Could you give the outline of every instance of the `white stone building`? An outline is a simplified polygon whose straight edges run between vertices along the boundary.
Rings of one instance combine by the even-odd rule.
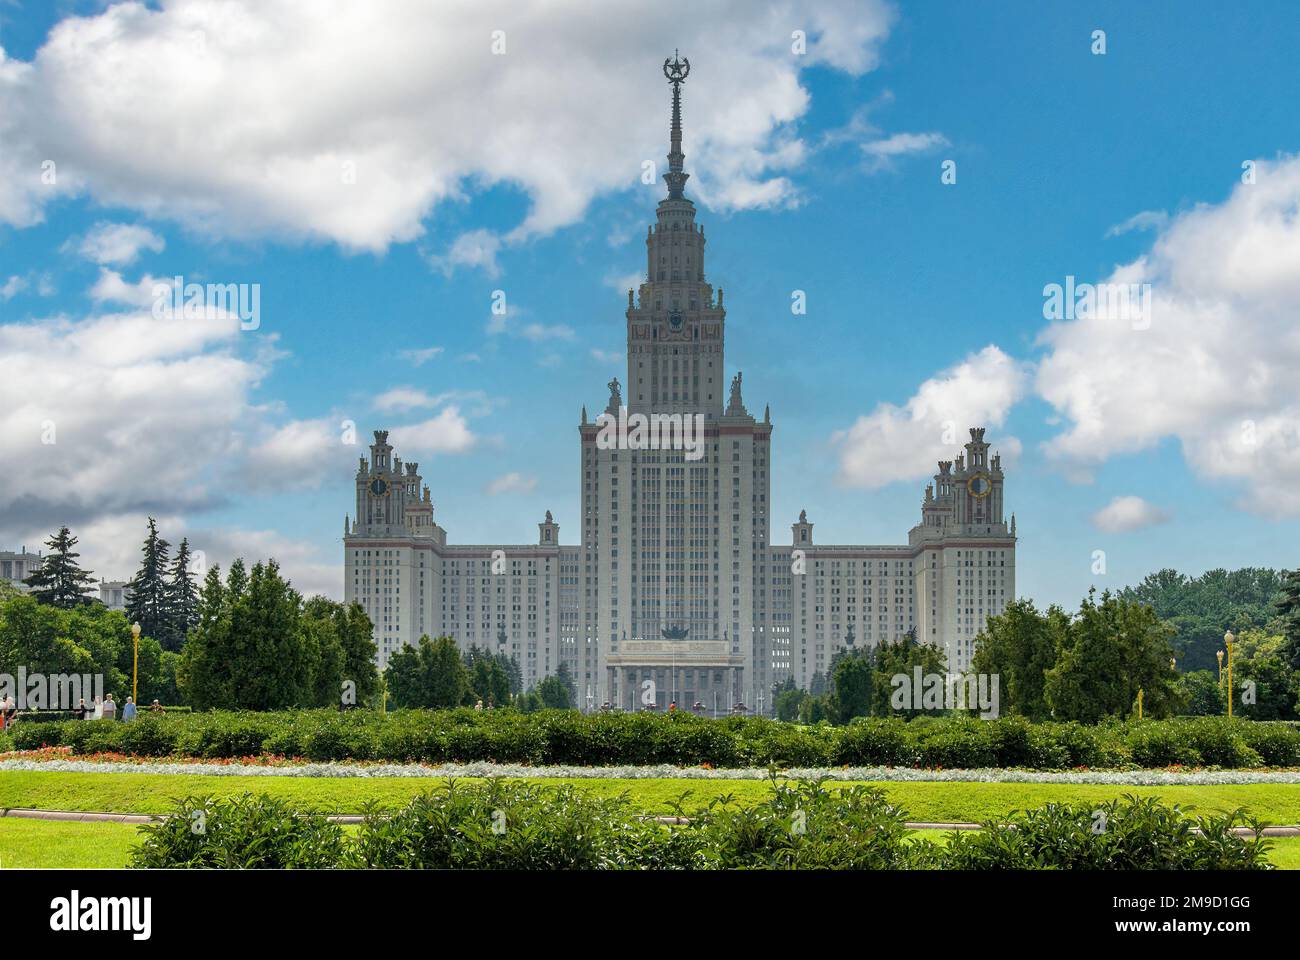
[[[7,551],[0,551],[0,579],[5,581],[22,592],[28,592],[29,588],[22,581],[37,571],[42,561],[42,555],[38,552],[29,554],[23,546],[19,552]]]
[[[430,493],[414,463],[401,464],[381,430],[357,471],[355,519],[345,519],[345,597],[363,604],[374,623],[381,667],[400,645],[440,634],[517,657],[526,689],[567,663],[583,706],[702,705],[706,711],[771,710],[773,685],[790,676],[805,689],[839,649],[910,636],[943,648],[951,670],[966,667],[983,621],[1015,596],[1015,525],[1004,521],[1002,466],[977,427],[954,461],[941,461],[905,546],[825,546],[814,543],[813,525],[802,512],[787,546],[770,543],[770,479],[773,425],[767,409],[758,421],[744,405],[739,372],[724,393],[725,312],[722,293],[705,280],[705,232],[684,189],[680,88],[690,65],[676,60],[664,66],[674,91],[667,192],[646,235],[646,280],[627,296],[627,397],[615,378],[603,414],[591,421],[584,406],[578,427],[581,508],[577,545],[563,546],[549,511],[532,544],[454,546],[434,519]],[[667,419],[681,430],[653,442]]]

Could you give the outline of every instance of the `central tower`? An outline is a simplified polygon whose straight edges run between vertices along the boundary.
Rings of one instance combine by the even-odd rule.
[[[770,422],[756,422],[742,403],[740,374],[728,381],[724,365],[725,308],[705,276],[705,234],[683,189],[687,181],[682,146],[682,88],[691,64],[676,54],[662,66],[673,91],[666,193],[646,234],[646,274],[637,291],[628,290],[626,396],[614,380],[604,415],[663,422],[688,418],[704,439],[693,455],[670,444],[621,445],[615,450],[598,441],[599,427],[582,418],[583,544],[582,645],[587,660],[574,671],[592,677],[602,700],[622,709],[700,705],[728,712],[741,702],[748,710],[767,685],[766,600]]]
[[[706,240],[702,226],[696,226],[694,204],[682,194],[687,180],[682,145],[681,87],[690,71],[689,61],[675,57],[662,68],[673,89],[668,172],[664,176],[669,194],[657,206],[655,223],[648,228],[646,239],[646,278],[635,295],[630,289],[626,314],[628,371],[626,404],[630,413],[700,413],[713,420],[722,414],[724,319],[721,291],[715,301],[713,287],[705,281],[704,261]]]

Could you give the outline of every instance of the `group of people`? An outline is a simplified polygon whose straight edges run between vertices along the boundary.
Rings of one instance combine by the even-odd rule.
[[[96,697],[93,706],[87,705],[84,698],[80,700],[78,707],[73,710],[74,717],[79,720],[92,719],[116,719],[117,713],[117,706],[111,693],[104,698]],[[135,719],[137,715],[137,706],[132,697],[128,696],[121,709],[121,720],[130,721]],[[165,712],[159,701],[155,698],[149,708],[150,713],[160,713]]]
[[[88,705],[84,698],[80,699],[78,706],[72,710],[73,717],[78,720],[97,719],[116,719],[118,715],[118,708],[112,694],[102,697],[96,696],[93,705]],[[0,731],[12,726],[18,719],[18,709],[11,694],[0,701]],[[128,696],[121,709],[121,719],[125,721],[135,720],[138,712],[137,706],[132,697]],[[163,713],[164,709],[158,700],[154,699],[148,710],[152,713]]]

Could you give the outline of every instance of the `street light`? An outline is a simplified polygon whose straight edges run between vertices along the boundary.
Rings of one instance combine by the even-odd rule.
[[[1228,695],[1227,712],[1228,717],[1232,718],[1234,696],[1232,680],[1232,660],[1233,644],[1236,636],[1229,629],[1224,635],[1227,651],[1227,691]]]
[[[1220,650],[1216,651],[1216,655],[1218,663],[1218,679],[1220,686],[1222,685],[1223,675],[1223,665],[1224,651]]]
[[[141,631],[141,626],[138,621],[131,626],[131,630],[133,637],[133,688],[132,701],[138,704],[138,644]]]

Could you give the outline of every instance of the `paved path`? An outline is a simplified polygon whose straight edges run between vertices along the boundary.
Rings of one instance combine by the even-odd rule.
[[[162,816],[103,812],[54,811],[18,808],[0,810],[0,817],[67,822],[112,822],[132,824],[143,824],[158,821]],[[981,828],[982,824],[954,822],[905,822],[906,828],[916,830],[976,830]],[[1300,837],[1300,826],[1267,826],[1260,831],[1264,837]],[[360,815],[329,815],[327,820],[342,824],[359,824],[365,818]],[[668,823],[681,823],[688,822],[687,818],[667,817],[655,817],[658,821]],[[1245,827],[1238,827],[1232,832],[1244,836],[1252,835],[1252,831]]]

